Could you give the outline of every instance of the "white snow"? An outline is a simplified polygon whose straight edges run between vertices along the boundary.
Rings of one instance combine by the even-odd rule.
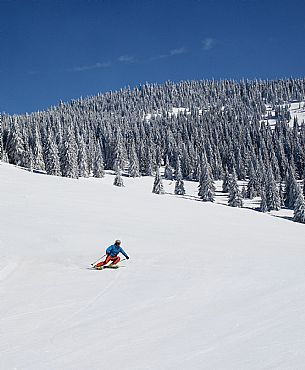
[[[177,116],[180,112],[185,113],[186,111],[186,114],[190,114],[189,108],[175,107],[173,107],[172,110],[172,112],[169,112],[170,114],[175,115]]]
[[[305,361],[305,260],[304,225],[245,209],[237,209],[198,201],[196,197],[180,198],[171,194],[157,195],[151,193],[153,178],[130,179],[124,177],[125,189],[112,186],[114,177],[108,174],[104,179],[83,179],[75,180],[30,173],[6,164],[0,164],[0,205],[0,368],[4,370],[64,370],[107,369],[111,370],[250,369],[303,369]],[[95,271],[86,269],[116,238],[120,238],[131,259],[121,263],[124,267],[118,270]],[[185,183],[187,194],[194,194],[195,183]],[[165,188],[168,193],[173,192],[174,182],[165,182]]]
[[[180,112],[185,113],[188,115],[190,114],[190,112],[189,108],[177,107],[173,107],[172,110],[167,113],[170,116],[177,116]],[[161,117],[161,113],[147,113],[144,115],[144,119],[147,121],[149,121],[153,118],[151,117],[156,118],[157,116]],[[199,111],[201,115],[201,110],[199,110]]]
[[[289,123],[290,128],[291,126],[292,128],[295,116],[298,120],[298,124],[301,125],[304,120],[305,122],[305,103],[304,101],[300,101],[298,102],[290,102],[285,105],[289,105],[289,109],[291,116]],[[266,107],[267,112],[264,116],[262,120],[266,123],[268,123],[271,128],[275,128],[274,127],[277,121],[275,117],[275,112],[276,111],[272,110],[272,106],[267,104]],[[275,118],[268,118],[269,115]]]
[[[300,101],[298,102],[288,102],[284,105],[288,105],[291,116],[291,118],[289,122],[289,126],[293,126],[295,116],[298,120],[299,126],[305,119],[305,101]],[[270,104],[266,104],[266,114],[264,114],[261,120],[263,122],[268,123],[272,129],[276,124],[277,120],[275,116],[275,112]],[[191,113],[189,108],[177,107],[173,107],[171,111],[168,112],[169,117],[173,115],[176,116],[181,112],[190,115]],[[157,116],[161,117],[161,113],[144,113],[144,118],[148,123],[152,118],[156,118]],[[203,111],[208,109],[207,108],[203,109],[198,109],[198,115],[202,115]],[[221,107],[221,111],[225,111],[225,106]]]
[[[299,125],[304,121],[305,121],[305,102],[303,101],[301,102],[294,102],[290,104],[290,108],[289,108],[291,115],[290,126],[292,126],[293,125],[294,117],[297,117]]]

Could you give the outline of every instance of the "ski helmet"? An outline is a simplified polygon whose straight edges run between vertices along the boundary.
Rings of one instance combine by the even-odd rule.
[[[122,244],[121,243],[121,240],[115,240],[115,244],[118,245]]]

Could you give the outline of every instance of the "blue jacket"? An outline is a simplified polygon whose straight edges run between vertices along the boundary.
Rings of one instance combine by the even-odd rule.
[[[114,245],[109,246],[106,250],[106,254],[108,254],[112,257],[116,257],[119,253],[121,253],[127,258],[128,256],[124,250],[120,247],[114,244]]]

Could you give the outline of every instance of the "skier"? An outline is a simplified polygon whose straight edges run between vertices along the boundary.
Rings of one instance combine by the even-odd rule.
[[[108,262],[112,261],[113,262],[109,265],[112,266],[116,265],[120,261],[120,257],[117,254],[122,253],[128,261],[129,257],[120,245],[121,245],[121,241],[120,240],[116,240],[114,244],[110,246],[106,249],[106,259],[103,261],[95,265],[94,268],[100,268],[103,266],[105,266]]]

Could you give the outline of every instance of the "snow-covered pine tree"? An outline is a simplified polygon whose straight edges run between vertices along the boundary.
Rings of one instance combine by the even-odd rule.
[[[267,182],[264,187],[265,187],[266,191],[266,195],[267,209],[268,211],[273,210],[279,210],[281,207],[281,201],[277,187],[273,174],[273,172],[271,167],[270,164],[267,173]]]
[[[95,150],[95,154],[93,160],[93,177],[100,178],[104,177],[105,173],[104,172],[104,164],[101,151],[99,145],[98,145]]]
[[[304,223],[305,223],[305,202],[304,197],[302,193],[300,187],[298,193],[298,195],[295,204],[294,211],[294,215],[293,219],[295,222]]]
[[[140,176],[139,163],[139,162],[135,148],[134,142],[132,142],[130,154],[129,161],[129,176],[132,177],[138,177]]]
[[[180,158],[181,170],[183,178],[191,179],[192,173],[193,172],[192,167],[190,156],[188,153],[186,144],[184,142],[181,146],[180,144],[179,154],[180,152]]]
[[[116,173],[116,177],[115,177],[113,185],[120,187],[124,187],[123,179],[121,175],[121,170],[118,168],[117,167]]]
[[[241,207],[243,206],[243,202],[241,194],[238,186],[236,173],[234,168],[233,167],[233,171],[230,177],[228,188],[229,188],[228,203],[229,206],[234,207]]]
[[[155,147],[154,158],[154,163],[156,163],[156,166],[159,167],[162,165],[162,155],[160,145],[156,145]]]
[[[229,184],[229,180],[230,178],[227,166],[226,165],[223,177],[222,190],[222,192],[227,193],[229,190],[228,186]]]
[[[223,177],[223,170],[221,157],[219,149],[216,145],[214,149],[216,151],[215,154],[215,165],[214,174],[213,176],[215,180],[221,180]]]
[[[14,117],[9,128],[8,135],[7,133],[6,147],[6,151],[8,156],[9,162],[10,163],[18,165],[22,165],[28,161],[25,157],[25,145],[19,125],[16,117]]]
[[[284,193],[282,183],[281,181],[279,184],[279,188],[278,192],[279,190],[279,194],[281,205],[281,207],[284,207]]]
[[[34,156],[31,148],[29,147],[28,153],[27,157],[28,161],[26,164],[26,166],[32,173],[35,168],[34,169],[35,161]]]
[[[88,132],[88,134],[84,133],[83,134],[84,139],[85,143],[87,159],[87,168],[89,176],[94,173],[93,172],[94,160],[95,159],[96,151],[97,146],[99,146],[99,140],[96,140],[96,139],[93,134],[93,132]]]
[[[26,157],[24,157],[24,160],[26,160],[26,162],[23,162],[23,166],[27,168],[32,172],[33,172],[34,168],[34,156],[32,150],[32,149],[28,143],[25,143],[24,148],[25,146],[25,150],[27,153]]]
[[[207,161],[207,158],[205,152],[202,156],[201,161],[201,169],[199,181],[199,189],[198,194],[200,198],[204,201],[214,202],[215,188],[213,179],[209,165]]]
[[[152,176],[153,174],[153,170],[154,166],[152,154],[151,149],[152,148],[147,145],[144,150],[144,157],[142,161],[141,160],[142,164],[141,169],[142,174],[149,176]]]
[[[261,194],[260,211],[263,212],[267,212],[267,206],[266,193],[264,188],[261,189]]]
[[[153,188],[152,192],[156,194],[164,194],[164,189],[159,167],[158,167],[156,171],[156,173]]]
[[[35,169],[44,171],[45,169],[45,164],[43,156],[43,151],[42,147],[41,136],[40,134],[37,126],[35,126],[34,134],[33,139],[33,168]]]
[[[8,153],[4,150],[3,152],[2,161],[6,163],[10,162],[9,161],[7,154]]]
[[[24,141],[24,154],[23,159],[22,166],[27,168],[31,171],[33,171],[34,167],[34,158],[32,150],[32,146],[31,148],[28,138],[29,140],[29,136],[25,135],[22,136],[26,138]]]
[[[264,187],[265,182],[266,184],[267,175],[266,171],[266,167],[268,164],[268,159],[265,160],[267,161],[266,166],[264,160],[264,159],[261,153],[259,151],[257,165],[255,169],[255,175],[257,179],[258,195],[260,195],[260,191],[261,187]]]
[[[280,181],[281,180],[280,169],[277,157],[276,156],[274,151],[273,150],[272,146],[270,146],[269,150],[272,154],[271,162],[272,170],[274,177],[276,181]]]
[[[164,178],[168,180],[173,180],[173,170],[169,163],[168,157],[166,157],[166,163],[164,171]],[[180,167],[180,171],[181,173],[181,169]]]
[[[65,177],[78,178],[78,159],[77,154],[78,154],[75,136],[73,128],[69,125],[67,132],[62,144],[62,153],[60,157],[62,175]]]
[[[286,208],[294,209],[294,206],[298,196],[298,186],[297,182],[295,178],[294,172],[291,165],[286,173],[285,186],[285,200],[284,200]]]
[[[121,129],[117,129],[116,136],[114,144],[113,163],[113,167],[114,171],[118,171],[119,170],[124,169],[125,165],[126,157],[126,150],[124,146],[124,141],[122,136]]]
[[[2,122],[2,116],[0,113],[0,161],[4,160],[3,159],[4,150],[3,149],[3,137]]]
[[[241,179],[245,179],[246,175],[246,173],[244,161],[242,157],[240,148],[238,147],[236,150],[236,156],[235,154],[236,160],[236,171],[238,179],[243,180]]]
[[[176,180],[175,187],[175,194],[178,195],[185,195],[185,191],[184,184],[182,177],[182,175],[180,165],[180,161],[178,160],[176,173],[175,176]]]
[[[78,141],[78,175],[81,177],[85,177],[85,178],[89,177],[88,165],[88,161],[86,149],[83,137],[79,136]]]
[[[193,167],[192,180],[195,181],[199,181],[200,173],[200,160],[199,156],[196,151],[196,153],[194,155]]]
[[[246,199],[247,197],[247,190],[245,185],[245,183],[242,187],[241,195],[243,199]]]
[[[249,180],[247,186],[247,197],[248,199],[252,199],[257,196],[258,196],[259,191],[258,180],[255,173],[252,162],[250,162],[249,176]]]
[[[45,168],[48,175],[61,176],[60,164],[59,159],[59,155],[57,145],[55,140],[53,134],[49,133],[45,150]]]

